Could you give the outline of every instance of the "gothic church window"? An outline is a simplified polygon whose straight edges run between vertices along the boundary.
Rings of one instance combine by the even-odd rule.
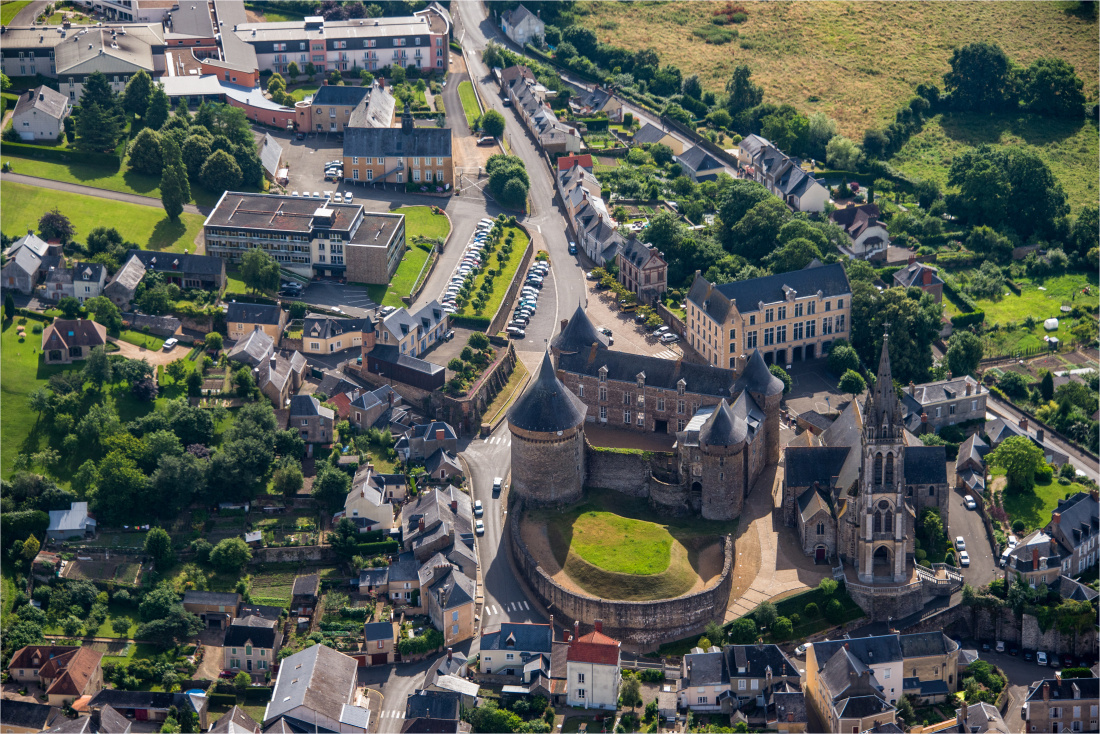
[[[885,474],[883,484],[887,486],[892,486],[894,482],[894,457],[893,453],[888,453],[886,459]]]
[[[882,483],[883,461],[883,457],[881,453],[876,453],[874,461],[874,472],[872,481],[880,484]]]

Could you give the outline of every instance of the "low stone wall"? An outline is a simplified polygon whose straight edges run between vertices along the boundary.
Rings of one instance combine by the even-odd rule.
[[[339,558],[332,546],[295,546],[293,547],[253,548],[251,564],[293,562],[334,562]]]
[[[725,538],[723,569],[716,584],[704,590],[671,599],[639,602],[607,600],[568,590],[552,579],[538,563],[524,543],[519,529],[525,505],[519,500],[509,518],[509,544],[517,570],[523,574],[532,590],[549,612],[569,621],[578,621],[587,628],[591,628],[596,619],[602,619],[605,633],[624,642],[646,648],[655,648],[664,642],[682,639],[703,629],[708,622],[722,617],[731,593],[734,546],[731,536]]]
[[[1010,608],[992,609],[959,605],[945,610],[901,631],[905,633],[912,633],[941,630],[952,637],[959,638],[968,637],[992,643],[999,640],[1009,645],[1017,645],[1026,650],[1034,650],[1057,654],[1093,655],[1100,643],[1095,627],[1084,634],[1062,633],[1053,627],[1045,632],[1040,629],[1037,617],[1025,614],[1018,618]]]
[[[279,348],[284,350],[303,351],[303,338],[298,338],[292,339],[282,335],[279,342]]]
[[[456,398],[441,393],[437,396],[440,401],[440,418],[448,422],[462,435],[472,434],[480,429],[482,418],[487,408],[507,383],[515,367],[517,359],[512,341],[507,341],[504,351],[478,380],[472,391],[463,396]]]
[[[487,333],[494,334],[502,330],[508,321],[512,306],[523,282],[527,271],[535,255],[535,249],[533,239],[526,227],[517,223],[517,226],[527,234],[529,242],[519,266],[513,275],[513,279],[508,290],[490,324]]]

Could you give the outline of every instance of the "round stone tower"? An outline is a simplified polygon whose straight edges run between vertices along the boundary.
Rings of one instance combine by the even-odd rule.
[[[771,373],[759,350],[754,350],[735,386],[735,390],[746,390],[758,405],[764,410],[765,416],[764,428],[765,432],[765,462],[770,465],[778,464],[780,456],[780,438],[779,411],[784,385],[780,379]]]
[[[744,419],[739,418],[726,400],[722,399],[699,431],[699,449],[701,453],[700,474],[691,478],[701,484],[701,498],[700,513],[704,519],[726,521],[740,516],[747,487],[745,446],[748,433],[748,425]]]
[[[512,489],[531,506],[564,505],[579,501],[582,497],[585,472],[585,442],[583,428],[586,411],[584,403],[566,388],[557,377],[549,352],[547,352],[537,377],[509,411],[508,416],[512,438],[511,451]]]

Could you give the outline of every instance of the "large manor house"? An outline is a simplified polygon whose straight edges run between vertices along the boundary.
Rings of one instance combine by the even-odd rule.
[[[586,486],[610,489],[643,499],[659,511],[723,521],[738,518],[749,493],[768,467],[780,463],[779,415],[783,386],[756,349],[741,371],[614,351],[580,306],[551,343],[539,373],[509,412],[513,490],[529,506],[564,506],[582,500]],[[905,408],[893,389],[887,335],[884,339],[877,380],[864,402],[853,401],[820,437],[805,431],[783,450],[784,468],[782,511],[786,524],[796,528],[805,553],[821,563],[834,562],[834,576],[845,576],[850,594],[874,618],[900,617],[918,610],[930,596],[948,594],[961,587],[961,574],[941,564],[930,569],[915,565],[915,522],[924,508],[935,507],[946,517],[948,502],[945,449],[926,446],[905,427]],[[676,435],[672,451],[633,454],[595,449],[585,438],[585,424]]]

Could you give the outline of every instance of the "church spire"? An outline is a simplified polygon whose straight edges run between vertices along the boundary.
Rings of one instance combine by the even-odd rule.
[[[892,437],[895,423],[900,423],[903,418],[901,404],[894,389],[889,352],[889,332],[884,331],[880,360],[874,388],[869,393],[866,407],[867,427],[874,429],[876,435],[882,438]]]

